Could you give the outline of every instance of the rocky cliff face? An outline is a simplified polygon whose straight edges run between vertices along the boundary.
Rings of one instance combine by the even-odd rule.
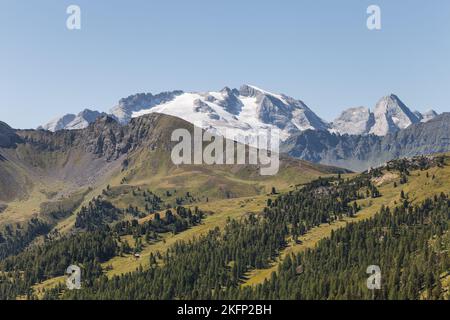
[[[332,123],[332,127],[331,132],[335,132],[341,134],[359,135],[366,134],[370,131],[370,129],[375,123],[375,119],[373,113],[371,113],[369,108],[363,107],[357,107],[355,108],[350,108],[342,112],[340,116]]]
[[[42,130],[13,130],[6,126],[1,126],[2,147],[0,147],[0,201],[10,201],[14,199],[25,199],[33,192],[40,192],[47,189],[59,195],[67,195],[89,187],[94,188],[103,186],[112,181],[123,181],[141,183],[143,179],[147,179],[148,183],[158,182],[162,185],[175,185],[180,188],[201,185],[202,190],[211,190],[212,194],[224,194],[233,189],[248,195],[249,185],[236,182],[234,178],[228,180],[226,172],[232,177],[262,179],[259,165],[226,165],[203,166],[175,165],[171,159],[171,153],[176,142],[171,142],[171,135],[175,129],[185,129],[192,134],[195,128],[192,124],[179,118],[163,114],[151,113],[131,120],[128,124],[122,125],[110,116],[101,117],[84,129],[78,130],[64,130],[53,132]],[[296,159],[281,157],[280,168],[296,174],[289,174],[285,171],[283,175],[289,182],[310,174],[318,175],[344,171],[308,163]],[[15,147],[7,149],[5,147],[14,145],[12,141],[17,141]],[[205,142],[203,147],[209,144]],[[14,140],[10,139],[11,134]]]
[[[427,122],[433,119],[438,116],[438,113],[435,111],[431,109],[425,112],[420,114],[421,116],[419,118],[421,122]]]
[[[91,123],[87,128],[79,130],[63,130],[55,132],[44,130],[14,130],[5,124],[0,122],[0,201],[10,201],[14,199],[25,199],[35,188],[39,190],[59,186],[57,190],[61,195],[70,193],[83,188],[95,186],[117,174],[123,169],[124,162],[130,158],[144,156],[141,160],[143,166],[147,165],[153,168],[165,167],[171,168],[170,155],[173,143],[169,139],[174,128],[185,128],[189,130],[193,128],[190,124],[182,120],[165,115],[157,114],[152,114],[132,120],[129,124],[123,126],[110,116],[104,116]],[[152,154],[163,155],[163,158],[153,159]]]
[[[373,134],[379,136],[384,136],[399,131],[419,122],[426,122],[435,117],[437,113],[432,111],[422,114],[418,111],[412,112],[396,95],[392,94],[381,98],[376,105],[372,113],[369,108],[362,107],[346,109],[331,125],[331,132],[341,134],[360,135]]]
[[[15,131],[6,124],[5,123],[0,121],[0,148],[9,148],[14,147],[16,143],[20,142],[20,138],[16,135]]]
[[[134,112],[140,111],[144,109],[149,109],[157,105],[162,104],[168,102],[172,100],[177,96],[182,94],[182,91],[176,90],[177,91],[164,92],[154,95],[150,93],[141,93],[129,96],[129,97],[121,99],[117,105],[111,109],[111,114],[119,123],[124,124],[128,123],[131,119]]]
[[[256,99],[256,113],[257,119],[261,120],[264,124],[271,124],[281,129],[288,129],[288,131],[301,131],[310,129],[321,130],[326,130],[328,126],[325,121],[319,118],[306,104],[299,100],[283,95],[274,94],[253,86],[243,85],[239,91],[241,97]]]
[[[343,167],[351,170],[360,171],[380,165],[391,159],[450,151],[450,113],[445,113],[425,123],[416,123],[407,128],[387,135],[383,137],[374,135],[338,135],[323,131],[306,131],[288,139],[282,146],[282,151],[292,156],[313,162]]]
[[[68,151],[75,148],[79,148],[97,156],[102,157],[108,160],[114,160],[140,146],[154,148],[163,147],[168,151],[170,146],[168,139],[170,136],[169,128],[184,128],[189,124],[179,119],[160,114],[151,114],[146,116],[133,119],[126,125],[122,126],[114,119],[110,116],[102,116],[83,130],[64,130],[53,132],[38,130],[18,130],[17,134],[22,138],[23,142],[35,146],[38,150],[47,151]]]
[[[90,124],[94,122],[99,118],[107,114],[87,109],[85,109],[76,115],[74,114],[67,114],[61,117],[52,120],[46,124],[37,128],[41,130],[46,130],[54,132],[61,130],[73,130],[84,129]]]
[[[392,94],[383,98],[377,103],[374,112],[375,123],[368,133],[374,134],[379,136],[383,136],[406,128],[413,124],[420,122],[420,121],[408,107],[395,95]]]
[[[331,123],[327,123],[317,115],[302,101],[283,94],[273,93],[251,85],[242,85],[239,89],[226,87],[219,91],[197,92],[170,91],[157,94],[145,93],[139,93],[120,100],[116,106],[111,109],[109,115],[123,125],[127,124],[134,118],[151,113],[159,113],[177,117],[189,122],[197,127],[214,130],[218,134],[230,139],[234,139],[256,133],[261,130],[280,129],[280,138],[284,140],[303,131],[310,130],[328,130],[333,133],[356,135],[366,135],[371,134],[382,136],[396,132],[418,122],[426,122],[434,118],[438,114],[432,110],[422,113],[417,111],[413,112],[393,93],[380,99],[372,111],[365,107],[350,108],[342,112],[340,116]],[[51,131],[82,129],[106,114],[95,111],[86,110],[76,115],[70,114],[54,119],[40,128]]]
[[[250,85],[244,85],[237,89],[231,89],[227,87],[217,92],[213,91],[207,92],[193,92],[187,93],[180,91],[165,92],[154,95],[150,93],[142,93],[130,96],[119,101],[118,105],[111,109],[111,116],[121,124],[126,125],[134,118],[151,113],[160,113],[178,117],[204,129],[212,128],[219,134],[232,139],[238,136],[244,136],[251,132],[276,128],[281,130],[281,138],[285,139],[292,134],[309,129],[320,130],[328,130],[328,124],[316,115],[305,103],[282,94],[275,94]],[[92,122],[84,117],[76,117],[87,121],[77,121],[73,119],[74,115],[67,115],[60,118],[55,119],[41,128],[52,131],[79,129],[85,127]],[[80,123],[74,126],[75,121]]]
[[[53,119],[46,124],[42,126],[38,127],[38,129],[47,130],[54,132],[56,131],[63,130],[67,128],[71,122],[75,120],[76,116],[75,114],[67,114],[63,116]]]

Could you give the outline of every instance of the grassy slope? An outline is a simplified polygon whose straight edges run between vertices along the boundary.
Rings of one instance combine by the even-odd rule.
[[[191,166],[187,165],[179,166],[167,166],[171,161],[166,154],[144,150],[133,155],[132,162],[128,169],[123,171],[117,170],[112,174],[111,178],[98,184],[86,196],[82,205],[86,205],[92,198],[101,194],[108,185],[112,188],[129,187],[139,187],[144,190],[148,189],[163,198],[166,191],[177,191],[173,198],[189,193],[203,202],[208,198],[210,202],[229,198],[233,199],[258,196],[266,194],[274,187],[278,190],[287,190],[297,184],[302,184],[321,176],[330,175],[330,168],[322,166],[316,166],[303,161],[283,162],[281,166],[279,174],[275,176],[263,177],[259,175],[259,171],[255,168],[232,166]],[[129,195],[123,195],[112,202],[120,208],[127,208],[131,204],[139,206],[141,202],[135,203],[136,199],[131,199]],[[58,224],[57,229],[63,233],[68,232],[73,227],[76,215],[72,215]],[[122,183],[125,177],[126,182]]]
[[[162,163],[170,163],[170,159],[165,159],[163,154],[149,156],[146,151],[143,155],[137,155],[133,168],[123,172],[113,180],[111,186],[116,185],[123,177],[127,178],[127,186],[138,186],[144,189],[149,189],[164,198],[163,194],[167,190],[177,190],[177,194],[173,197],[189,192],[195,197],[199,197],[201,201],[191,206],[198,206],[202,211],[214,213],[207,216],[202,224],[176,235],[165,235],[164,240],[152,245],[146,245],[138,261],[133,256],[117,257],[103,265],[109,267],[108,276],[136,270],[140,265],[147,266],[150,253],[163,252],[171,245],[180,240],[188,240],[205,233],[217,227],[223,227],[228,218],[238,218],[250,212],[255,213],[261,212],[270,196],[268,194],[274,186],[278,191],[286,191],[298,184],[302,184],[316,178],[320,175],[325,176],[329,174],[330,168],[323,166],[317,166],[303,161],[287,160],[282,163],[279,174],[275,176],[263,177],[253,168],[233,166],[190,166],[168,167],[164,165],[155,169],[150,162],[141,162],[145,159],[157,159]],[[112,202],[120,207],[124,208],[128,207],[130,199],[130,193]],[[226,193],[230,192],[233,198],[227,200]],[[207,196],[209,201],[205,202]],[[134,244],[129,240],[130,245]]]
[[[243,286],[258,284],[270,277],[271,273],[276,271],[279,263],[283,258],[292,253],[297,253],[310,248],[314,248],[321,239],[330,236],[332,230],[344,227],[347,223],[359,221],[369,218],[376,214],[382,205],[387,205],[393,207],[400,203],[400,193],[402,189],[413,202],[419,202],[441,192],[449,193],[450,165],[443,168],[432,168],[426,171],[415,171],[411,173],[407,184],[399,185],[399,176],[396,174],[386,173],[383,178],[376,181],[382,194],[381,198],[357,201],[362,208],[356,217],[343,219],[330,225],[325,224],[315,228],[300,238],[301,244],[295,244],[290,242],[270,268],[250,271],[243,283]],[[256,196],[217,200],[195,204],[201,209],[213,213],[208,215],[202,224],[176,235],[165,235],[164,240],[144,247],[140,259],[136,260],[132,255],[116,257],[103,264],[109,277],[134,271],[141,266],[145,268],[148,264],[149,253],[163,252],[176,241],[192,239],[216,227],[222,227],[228,218],[239,218],[250,212],[257,213],[261,211],[270,196],[266,194]],[[52,287],[64,281],[64,276],[42,282],[34,287],[39,290]],[[448,286],[450,276],[443,276],[443,287]],[[285,188],[279,188],[284,191],[292,189],[285,184]],[[394,182],[397,182],[398,186],[394,189]],[[133,244],[132,240],[128,239],[130,244]],[[428,171],[429,178],[425,177]],[[273,183],[268,181],[268,185]],[[149,218],[144,218],[142,222]]]
[[[290,242],[289,246],[282,252],[277,260],[273,262],[272,268],[264,269],[254,270],[247,275],[247,279],[243,282],[242,286],[255,285],[264,282],[265,279],[269,279],[271,274],[277,271],[278,266],[282,259],[288,255],[294,253],[298,253],[310,248],[314,248],[320,240],[330,236],[332,231],[343,227],[350,222],[355,222],[370,218],[378,212],[382,205],[394,207],[401,203],[400,198],[400,193],[402,189],[413,203],[418,203],[426,199],[442,192],[447,193],[450,191],[450,167],[447,159],[447,166],[443,168],[434,168],[424,171],[413,171],[406,185],[400,185],[398,175],[394,175],[389,172],[385,173],[384,179],[378,181],[378,187],[383,197],[369,200],[362,200],[357,202],[363,209],[353,218],[349,218],[330,224],[324,224],[315,228],[299,239],[302,241],[298,244]],[[396,189],[394,186],[394,182],[398,185]],[[425,177],[428,171],[429,178]]]
[[[124,171],[116,170],[109,180],[104,181],[88,192],[82,205],[86,205],[89,200],[98,195],[109,185],[112,190],[123,188],[127,189],[139,187],[143,190],[151,189],[165,200],[170,200],[163,196],[166,190],[177,190],[177,194],[171,198],[189,192],[195,197],[200,197],[200,201],[191,206],[197,206],[203,211],[212,213],[205,218],[202,224],[176,235],[165,235],[165,240],[154,244],[145,246],[140,259],[136,260],[133,256],[116,257],[105,263],[103,267],[108,267],[107,276],[135,271],[140,265],[147,266],[150,253],[163,252],[172,244],[180,240],[188,240],[205,233],[216,227],[223,227],[228,218],[238,218],[249,212],[260,213],[267,202],[268,194],[273,187],[282,192],[292,189],[295,185],[305,183],[320,176],[330,175],[330,167],[318,166],[301,161],[290,161],[283,162],[279,174],[272,177],[261,177],[255,168],[222,166],[190,166],[168,167],[164,164],[169,160],[163,155],[146,150],[134,155],[133,165]],[[131,201],[134,206],[142,206],[142,202],[124,193],[111,200],[114,204],[121,208],[127,208]],[[74,224],[76,215],[74,214],[59,222],[55,229],[64,234],[70,231]],[[36,285],[35,289],[40,290],[54,286],[64,280],[63,276]],[[226,192],[230,192],[233,198],[226,199]],[[127,179],[125,184],[121,184],[123,178]],[[152,161],[158,162],[156,166]],[[131,246],[133,241],[129,240]]]
[[[302,183],[330,172],[330,168],[297,160],[287,160],[282,162],[280,173],[274,177],[261,177],[257,166],[174,166],[170,159],[170,136],[174,128],[186,128],[193,131],[192,125],[178,118],[160,115],[141,117],[131,125],[132,137],[139,136],[141,140],[134,151],[113,161],[107,161],[92,154],[83,149],[83,144],[77,144],[69,150],[65,149],[43,149],[38,145],[28,143],[18,144],[17,148],[7,149],[0,149],[0,207],[5,208],[0,215],[0,226],[7,223],[24,222],[40,211],[41,203],[66,197],[88,187],[93,189],[85,198],[83,204],[100,194],[107,185],[118,186],[124,183],[134,186],[142,186],[154,192],[164,193],[168,189],[178,189],[178,194],[188,192],[210,198],[211,200],[251,196],[263,194],[274,185],[278,188],[286,188],[293,184]],[[56,145],[65,145],[69,137],[63,134],[55,134],[29,130],[18,133],[28,139]],[[73,225],[74,217],[70,217],[57,225],[60,231],[67,232]],[[125,158],[130,164],[122,171],[122,162]],[[97,130],[101,130],[103,124],[99,122]],[[80,131],[79,136],[83,137],[84,131]],[[58,195],[49,199],[48,195],[54,195]]]
[[[248,213],[259,213],[266,204],[267,200],[270,196],[266,195],[231,199],[217,200],[212,202],[196,204],[200,209],[210,213],[201,224],[176,235],[168,234],[164,235],[163,240],[153,244],[145,244],[143,250],[140,254],[140,259],[136,260],[133,255],[118,256],[104,263],[103,266],[107,270],[106,274],[109,277],[135,271],[141,266],[144,268],[148,266],[150,253],[154,254],[158,251],[162,253],[177,241],[187,241],[206,233],[211,230],[217,227],[221,228],[225,225],[228,218],[234,219],[238,219]],[[40,293],[45,289],[51,288],[65,281],[65,276],[50,279],[34,286],[35,292]],[[128,241],[130,245],[134,245],[130,235],[121,239]],[[142,223],[149,218],[145,218],[140,221]]]
[[[108,276],[116,275],[136,270],[139,266],[148,267],[150,253],[164,252],[177,241],[187,241],[206,233],[211,230],[217,227],[224,227],[228,218],[237,219],[248,213],[259,213],[265,205],[269,196],[263,195],[261,196],[223,200],[219,200],[214,202],[198,204],[198,207],[202,210],[213,213],[208,215],[204,220],[201,225],[192,228],[176,235],[168,234],[164,235],[164,241],[160,241],[154,244],[146,245],[141,253],[141,257],[138,261],[131,255],[120,257],[116,257],[105,263],[104,266],[113,267],[107,273]],[[132,245],[131,239],[129,242]]]
[[[16,149],[0,149],[1,154],[7,160],[0,163],[0,192],[3,197],[9,197],[2,202],[7,205],[6,210],[0,214],[0,227],[5,224],[25,222],[40,213],[41,203],[64,200],[104,180],[109,178],[110,171],[114,170],[115,163],[106,163],[78,149],[67,152],[57,152],[41,151],[28,144],[20,144]],[[96,179],[90,179],[94,173],[104,173],[104,177],[96,177]],[[8,196],[7,189],[14,189],[18,191]]]

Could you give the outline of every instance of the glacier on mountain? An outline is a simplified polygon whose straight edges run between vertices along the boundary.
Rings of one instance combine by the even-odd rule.
[[[262,130],[279,129],[281,140],[285,140],[294,134],[308,130],[327,130],[336,134],[363,135],[371,134],[382,136],[404,129],[415,123],[429,121],[438,115],[432,109],[422,114],[417,111],[413,112],[394,94],[386,96],[379,100],[373,111],[366,107],[358,107],[345,110],[332,123],[328,123],[315,114],[304,102],[282,94],[276,94],[251,85],[244,85],[237,89],[226,87],[219,91],[203,92],[185,92],[178,90],[159,93],[154,95],[150,93],[139,93],[122,99],[110,111],[110,115],[122,124],[128,123],[132,118],[155,112],[179,117],[196,125],[233,139],[237,136],[255,135]],[[101,116],[107,114],[87,109],[77,115],[70,114],[54,119],[40,128],[51,131],[81,129],[87,126]]]
[[[316,115],[301,101],[282,95],[274,94],[250,85],[244,85],[239,90],[226,88],[217,92],[195,93],[183,93],[176,96],[171,100],[156,106],[133,112],[131,117],[137,117],[153,112],[166,114],[178,117],[190,122],[199,127],[212,130],[217,133],[229,138],[257,134],[258,131],[276,129],[280,130],[280,139],[285,140],[293,133],[309,129],[316,130],[326,130],[328,127],[327,123]]]

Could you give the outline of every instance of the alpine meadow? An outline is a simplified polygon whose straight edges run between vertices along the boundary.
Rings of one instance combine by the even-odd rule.
[[[0,5],[0,34],[3,41],[0,60],[0,162],[0,302],[28,305],[61,304],[63,300],[138,301],[138,305],[110,304],[106,309],[161,311],[178,319],[274,317],[285,311],[299,315],[311,302],[315,312],[334,311],[345,301],[358,302],[379,313],[392,301],[436,301],[433,306],[450,301],[450,112],[449,108],[450,5],[449,1],[324,1],[157,1],[109,2],[78,0],[70,2],[3,0]],[[356,313],[351,304],[344,313]]]

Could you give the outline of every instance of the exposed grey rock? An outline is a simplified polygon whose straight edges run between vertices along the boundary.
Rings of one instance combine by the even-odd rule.
[[[247,85],[242,85],[239,90],[239,95],[246,97],[255,97],[262,94],[263,93],[255,88],[255,87]]]
[[[375,123],[369,132],[376,135],[381,136],[398,131],[399,130],[404,129],[413,124],[420,122],[416,115],[395,95],[393,94],[382,98],[376,105],[374,112]]]
[[[299,100],[294,99],[285,95],[275,95],[255,87],[247,85],[243,85],[239,90],[239,94],[244,97],[257,97],[257,116],[263,123],[272,124],[281,129],[286,129],[291,132],[301,131],[310,129],[321,130],[325,130],[328,128],[328,124],[314,113],[306,104]]]
[[[62,130],[66,128],[68,124],[75,120],[76,116],[75,114],[67,114],[63,116],[56,118],[52,120],[48,123],[42,126],[38,127],[38,129],[48,130],[54,132],[60,130]]]
[[[89,109],[85,109],[77,115],[71,114],[67,114],[59,118],[54,119],[45,125],[38,127],[38,130],[46,130],[54,132],[61,130],[74,130],[83,129],[100,117],[106,115],[106,113],[102,113],[97,111],[94,111]]]
[[[341,134],[359,135],[368,133],[375,122],[375,119],[373,113],[371,113],[369,108],[363,107],[356,107],[354,108],[350,108],[342,112],[340,116],[332,123],[331,127],[334,132]]]
[[[18,137],[13,129],[5,123],[0,121],[0,148],[10,148],[15,146],[20,140],[20,138]],[[1,154],[0,156],[0,161],[1,159]]]
[[[221,119],[220,118],[220,117],[215,110],[211,108],[208,104],[199,99],[198,99],[194,101],[194,111],[197,112],[207,113],[210,119],[217,120]]]
[[[243,106],[242,102],[238,99],[239,91],[237,90],[226,87],[220,91],[223,95],[224,99],[218,102],[219,105],[223,107],[226,111],[234,115],[238,115],[241,111]]]
[[[416,123],[405,129],[384,136],[368,135],[339,135],[324,131],[316,131],[310,130],[294,135],[283,143],[281,150],[292,156],[313,162],[337,166],[356,171],[361,171],[381,165],[390,160],[403,157],[409,157],[450,151],[450,113],[445,113],[425,123]]]
[[[157,105],[173,100],[177,96],[184,92],[177,90],[176,91],[164,92],[154,95],[150,93],[139,93],[120,100],[117,106],[113,107],[110,112],[121,124],[126,124],[131,120],[133,112],[137,112],[145,109],[149,109]]]
[[[176,116],[203,128],[214,128],[218,134],[230,134],[244,135],[249,131],[272,128],[276,127],[281,130],[280,135],[283,141],[290,136],[306,130],[329,130],[334,133],[356,135],[374,134],[380,137],[406,128],[412,124],[428,121],[437,115],[433,110],[426,113],[411,112],[408,108],[396,95],[392,94],[381,99],[377,104],[373,113],[366,107],[351,108],[344,111],[333,123],[329,124],[316,115],[303,101],[292,98],[282,94],[275,94],[250,85],[244,85],[237,89],[231,89],[227,87],[218,92],[194,93],[185,93],[181,91],[164,92],[154,95],[150,93],[139,93],[120,100],[117,106],[111,109],[111,115],[122,125],[126,124],[134,117],[138,117],[153,112]],[[57,131],[63,129],[82,129],[106,113],[86,110],[78,115],[69,114],[53,120],[46,125],[40,128],[52,131]]]
[[[438,114],[437,112],[431,109],[423,113],[422,114],[421,122],[427,122],[435,118]]]
[[[254,133],[259,130],[280,129],[280,136],[283,141],[290,135],[303,130],[312,129],[320,130],[328,128],[328,124],[313,113],[302,101],[291,98],[281,94],[276,94],[248,85],[243,85],[239,90],[226,87],[220,91],[215,91],[199,93],[195,92],[183,93],[167,103],[133,113],[133,117],[137,117],[154,112],[175,116],[183,119],[201,128],[214,130],[218,134],[223,135],[231,139],[238,139],[238,137]]]
[[[94,122],[99,118],[106,115],[106,113],[102,113],[100,112],[87,109],[85,109],[77,115],[73,121],[66,125],[64,129],[71,130],[83,129],[87,127],[90,124]]]
[[[392,94],[382,98],[376,105],[373,112],[366,108],[361,107],[357,108],[351,108],[343,112],[331,125],[331,132],[354,135],[357,134],[374,134],[378,136],[383,136],[406,128],[411,125],[419,122],[425,118],[419,111],[412,112],[396,95]]]
[[[423,116],[422,113],[417,110],[413,112],[416,117],[421,121],[423,120]]]

